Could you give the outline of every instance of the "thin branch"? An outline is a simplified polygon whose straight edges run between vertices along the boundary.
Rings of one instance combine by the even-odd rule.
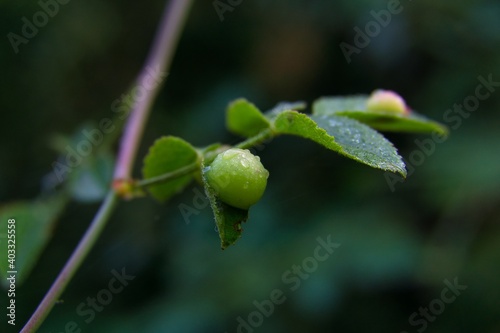
[[[234,146],[234,148],[245,149],[247,149],[253,147],[262,143],[272,138],[277,135],[271,130],[273,129],[267,129],[254,136],[249,138],[246,140]]]
[[[131,114],[127,122],[121,144],[115,171],[115,179],[130,179],[132,169],[140,139],[153,102],[157,94],[162,82],[160,81],[162,73],[169,68],[179,36],[185,21],[192,0],[171,0],[170,4],[165,8],[157,35],[154,41],[153,46],[137,81],[136,89],[142,88],[145,95],[135,98]],[[22,329],[21,333],[33,333],[39,328],[70,281],[92,248],[105,226],[118,201],[118,195],[111,189],[90,226],[60,273],[30,319]],[[151,79],[156,80],[156,84],[151,85]],[[153,70],[156,75],[152,74]]]
[[[67,262],[55,281],[34,313],[22,330],[21,333],[35,332],[39,327],[52,309],[56,301],[60,296],[66,286],[72,278],[84,259],[95,243],[111,214],[118,201],[118,197],[112,190],[107,196],[97,213],[88,229],[70,258]]]
[[[117,163],[114,175],[114,179],[127,179],[131,178],[132,169],[139,143],[139,139],[142,135],[153,102],[163,82],[166,75],[165,71],[170,66],[173,56],[173,51],[176,46],[192,0],[172,0],[169,6],[165,8],[161,25],[155,38],[153,46],[142,70],[137,79],[135,88],[138,93],[141,88],[145,92],[145,96],[135,96],[130,118],[125,128]],[[155,80],[153,87],[148,81]]]
[[[199,168],[199,163],[194,163],[175,170],[171,172],[160,175],[155,177],[142,180],[138,181],[134,185],[141,188],[146,187],[171,180],[177,178],[187,175],[193,172]]]

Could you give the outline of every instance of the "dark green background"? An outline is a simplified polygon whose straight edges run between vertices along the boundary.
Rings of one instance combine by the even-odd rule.
[[[147,198],[121,204],[98,242],[39,332],[62,332],[67,321],[75,321],[84,332],[237,332],[237,317],[247,318],[256,309],[252,302],[268,299],[272,289],[282,289],[287,300],[254,332],[418,332],[408,321],[411,314],[440,296],[446,279],[467,285],[467,289],[425,328],[427,332],[500,332],[500,191],[499,118],[500,94],[499,88],[452,131],[448,140],[436,147],[403,183],[397,183],[392,192],[383,173],[334,154],[310,142],[290,137],[277,138],[258,152],[271,175],[263,200],[253,207],[241,241],[222,253],[209,207],[185,222],[178,208],[181,203],[192,205],[193,187],[164,205]],[[140,177],[140,165],[149,145],[160,135],[178,135],[200,147],[215,142],[236,143],[239,139],[224,130],[224,110],[229,101],[244,96],[266,111],[280,101],[312,101],[320,96],[368,93],[377,88],[393,89],[405,97],[409,105],[423,114],[442,122],[445,111],[474,93],[480,75],[500,82],[500,3],[496,1],[402,1],[403,10],[347,64],[339,45],[342,41],[353,45],[355,27],[364,28],[373,18],[369,11],[387,9],[386,1],[259,1],[244,1],[220,20],[211,1],[197,1],[192,8],[167,80],[155,104],[141,145],[135,176]],[[59,13],[15,54],[6,36],[8,32],[20,33],[23,15],[29,18],[41,8],[34,2],[2,2],[0,11],[1,45],[0,134],[0,202],[33,199],[46,189],[43,182],[58,154],[54,148],[55,137],[76,135],[83,124],[112,116],[111,103],[127,90],[145,60],[164,2],[72,1],[60,7]],[[25,322],[49,287],[98,208],[98,203],[72,201],[55,227],[52,239],[29,278],[18,288],[18,328]],[[283,273],[313,254],[317,237],[328,237],[342,245],[294,292],[282,279]],[[122,267],[136,277],[89,325],[74,310],[89,297],[94,297]],[[406,160],[418,148],[415,141],[430,138],[426,135],[387,134]]]

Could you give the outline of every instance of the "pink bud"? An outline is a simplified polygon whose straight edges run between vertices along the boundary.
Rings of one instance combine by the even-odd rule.
[[[389,90],[375,90],[370,96],[367,102],[367,110],[371,112],[396,114],[407,115],[410,111],[404,100],[401,96],[394,92]]]

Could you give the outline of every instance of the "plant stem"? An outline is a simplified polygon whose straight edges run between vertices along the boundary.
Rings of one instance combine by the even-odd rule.
[[[181,177],[191,173],[197,170],[200,166],[198,162],[196,162],[189,165],[183,167],[161,175],[154,177],[140,180],[133,183],[132,182],[133,186],[142,188],[159,183],[165,182],[173,179]],[[274,132],[270,129],[266,129],[258,134],[234,146],[234,148],[247,149],[255,146],[275,136]],[[212,161],[219,152],[210,151],[202,158],[206,161]],[[228,145],[228,149],[230,148]]]
[[[200,166],[198,162],[196,162],[172,171],[155,177],[144,179],[130,183],[135,187],[143,188],[148,186],[153,185],[175,179],[184,176],[193,172],[197,170]],[[234,148],[247,149],[255,146],[275,136],[274,132],[270,129],[266,129],[258,134],[234,146]],[[206,161],[212,161],[219,152],[211,151],[202,158]]]
[[[110,191],[101,206],[89,227],[70,258],[58,276],[30,319],[21,331],[21,333],[34,332],[38,329],[53,307],[56,301],[60,296],[66,286],[72,278],[84,259],[95,243],[116,205],[118,201],[117,195],[112,191]]]
[[[172,0],[170,6],[166,7],[162,21],[157,34],[152,48],[144,66],[137,78],[136,83],[136,87],[141,87],[147,92],[145,97],[139,98],[134,98],[134,101],[129,121],[126,125],[121,143],[121,149],[118,156],[117,166],[115,170],[114,179],[127,179],[131,178],[132,169],[139,143],[138,138],[142,137],[142,134],[153,102],[158,93],[160,87],[164,80],[165,72],[170,65],[173,57],[173,51],[179,38],[182,27],[192,0]],[[151,77],[151,71],[154,71],[156,84],[151,88],[146,85],[144,80]]]
[[[156,184],[168,181],[179,177],[184,176],[193,172],[199,168],[199,163],[194,163],[175,170],[171,172],[154,177],[137,181],[133,186],[141,187],[145,187]]]
[[[274,132],[270,129],[267,129],[254,136],[249,138],[246,140],[234,146],[234,148],[245,149],[247,149],[257,145],[264,142],[269,139],[273,138],[275,136]]]
[[[92,248],[105,226],[118,201],[118,197],[114,190],[110,190],[88,229],[62,270],[41,302],[31,317],[21,331],[21,333],[29,333],[34,332],[39,328],[70,281]],[[136,81],[138,85],[143,84],[145,79],[151,77],[150,71],[155,70],[157,76],[169,68],[186,16],[192,0],[171,0],[170,5],[166,6],[152,48],[143,68]],[[115,179],[127,179],[131,177],[131,173],[137,150],[151,106],[159,90],[161,82],[151,87],[142,87],[146,92],[142,99],[135,99],[131,114],[128,119],[121,142],[120,149],[114,175]],[[151,79],[159,79],[154,77]]]

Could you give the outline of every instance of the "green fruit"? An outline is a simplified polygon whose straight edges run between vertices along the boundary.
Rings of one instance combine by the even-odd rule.
[[[220,200],[232,206],[243,209],[247,209],[260,200],[265,190],[269,173],[262,164],[259,157],[253,155],[250,151],[234,148],[225,151],[217,156],[210,166],[205,169],[204,172],[208,184],[213,188]]]
[[[367,110],[373,112],[388,113],[404,115],[408,113],[409,110],[403,98],[395,92],[387,90],[375,90],[370,96],[367,102]]]

